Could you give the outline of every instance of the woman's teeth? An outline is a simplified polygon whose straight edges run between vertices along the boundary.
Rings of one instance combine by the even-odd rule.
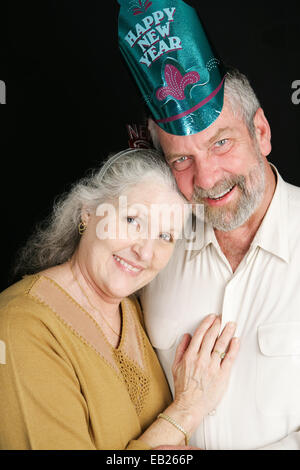
[[[121,264],[129,270],[133,272],[139,272],[142,270],[137,268],[136,268],[127,263],[122,259],[115,255],[112,256]]]
[[[220,195],[216,196],[218,197],[211,198],[209,198],[215,200],[219,200],[221,199],[228,194],[233,190],[234,186],[232,187],[231,188]]]

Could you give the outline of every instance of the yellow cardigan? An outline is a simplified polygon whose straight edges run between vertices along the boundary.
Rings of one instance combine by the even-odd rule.
[[[0,362],[0,449],[73,449],[77,450],[88,449],[150,449],[145,443],[136,440],[142,433],[171,402],[171,395],[163,372],[141,324],[142,318],[139,305],[134,295],[122,301],[122,334],[119,346],[115,349],[108,343],[100,328],[90,315],[54,281],[42,275],[27,276],[0,294],[0,340],[2,348],[2,363]]]

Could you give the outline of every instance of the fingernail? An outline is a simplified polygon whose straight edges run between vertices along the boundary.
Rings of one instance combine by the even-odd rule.
[[[212,320],[216,318],[216,314],[211,314],[208,316],[209,317],[207,318]]]

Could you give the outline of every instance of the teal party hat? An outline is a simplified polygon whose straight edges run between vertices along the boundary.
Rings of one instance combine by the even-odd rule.
[[[225,73],[220,62],[214,55],[197,14],[196,10],[181,0],[118,0],[120,7],[118,28],[119,46],[122,54],[141,92],[153,118],[160,127],[168,133],[175,135],[190,135],[200,132],[210,126],[219,116],[223,107]]]

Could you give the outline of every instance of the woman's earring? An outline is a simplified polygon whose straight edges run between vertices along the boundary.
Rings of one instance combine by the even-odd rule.
[[[82,220],[78,226],[78,230],[80,235],[82,236],[85,231],[87,227],[87,224],[84,222]]]

